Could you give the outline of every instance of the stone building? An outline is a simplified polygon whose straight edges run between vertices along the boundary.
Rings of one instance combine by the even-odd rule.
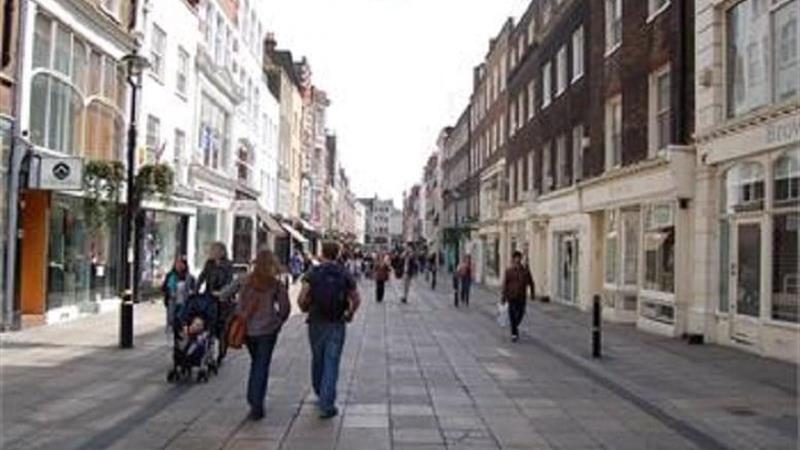
[[[441,225],[445,256],[444,264],[448,267],[455,267],[464,255],[471,231],[471,225],[477,212],[472,210],[477,203],[473,199],[478,195],[476,187],[475,178],[470,176],[470,106],[467,106],[447,135],[443,146],[442,157],[442,195],[443,209]]]

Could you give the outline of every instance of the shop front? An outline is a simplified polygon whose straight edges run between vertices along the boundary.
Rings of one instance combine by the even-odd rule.
[[[146,209],[142,212],[143,216],[140,246],[141,263],[140,268],[140,287],[143,295],[157,295],[167,274],[172,268],[176,259],[180,256],[186,257],[188,248],[188,225],[190,215],[169,211]]]
[[[248,200],[237,200],[234,207],[233,243],[232,248],[232,258],[235,269],[239,272],[245,272],[258,251],[264,249],[271,250],[277,253],[279,239],[286,237],[286,232],[267,212],[260,208],[256,201]]]

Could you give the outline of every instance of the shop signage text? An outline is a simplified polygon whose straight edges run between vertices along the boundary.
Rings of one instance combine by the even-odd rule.
[[[795,117],[767,126],[767,142],[769,145],[790,143],[800,141],[800,117]]]

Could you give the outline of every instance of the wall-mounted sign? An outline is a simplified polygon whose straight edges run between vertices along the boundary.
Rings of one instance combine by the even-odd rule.
[[[83,160],[79,157],[61,157],[45,156],[43,154],[39,160],[38,168],[38,174],[34,171],[32,172],[31,183],[31,188],[46,190],[81,190],[83,186]]]

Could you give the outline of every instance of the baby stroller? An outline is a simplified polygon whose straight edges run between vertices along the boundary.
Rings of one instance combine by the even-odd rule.
[[[193,368],[198,368],[196,381],[201,382],[208,381],[209,373],[217,374],[217,366],[213,354],[215,335],[215,328],[218,318],[218,312],[217,303],[213,296],[196,294],[189,297],[179,308],[176,312],[173,327],[173,366],[167,375],[167,382],[173,382],[191,378]]]

